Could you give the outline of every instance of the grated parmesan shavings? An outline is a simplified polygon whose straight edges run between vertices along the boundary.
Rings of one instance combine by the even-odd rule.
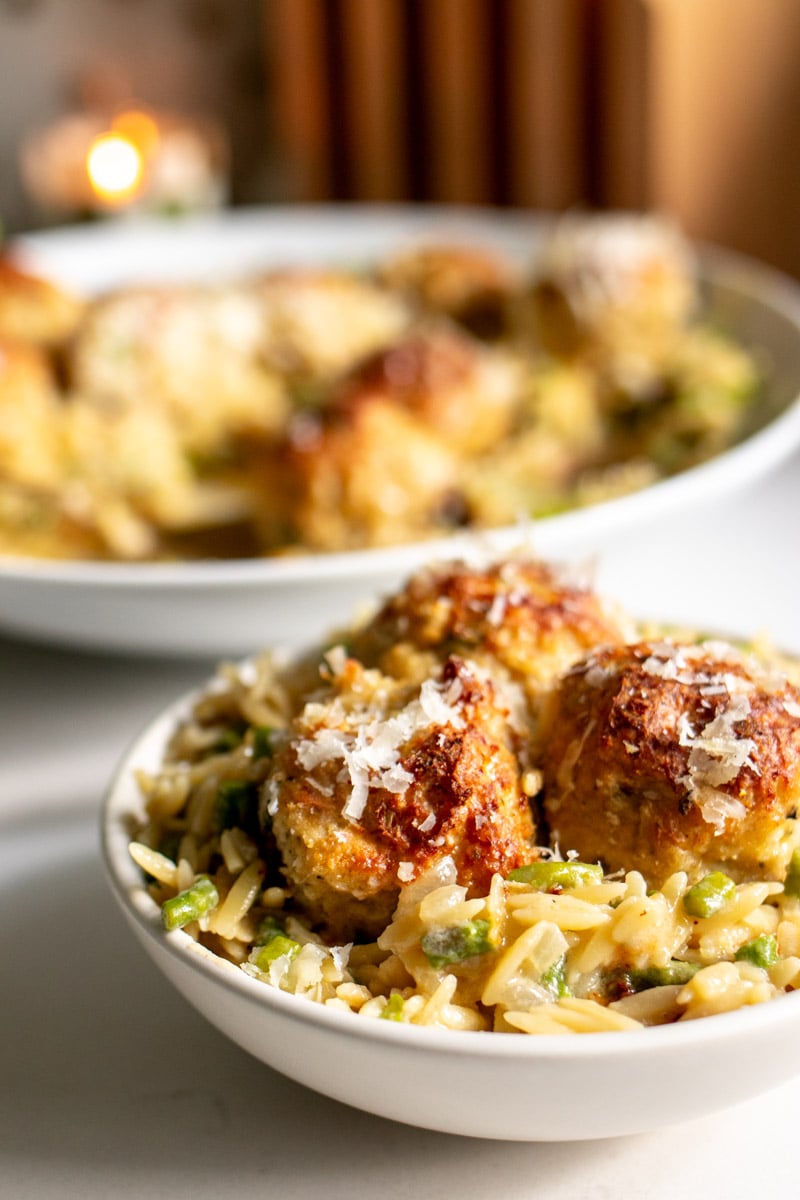
[[[746,813],[745,806],[738,799],[718,790],[721,786],[734,780],[743,768],[748,768],[757,774],[761,773],[752,756],[756,748],[753,738],[739,736],[735,728],[736,723],[744,720],[750,715],[750,704],[745,694],[733,695],[727,708],[719,713],[699,731],[695,731],[687,714],[683,713],[678,723],[679,745],[689,748],[688,773],[683,780],[692,798],[698,803],[705,821],[721,831],[728,819],[741,819]]]
[[[444,725],[457,729],[463,728],[464,720],[456,706],[463,692],[461,680],[456,678],[443,685],[429,679],[423,683],[418,697],[393,716],[384,720],[366,719],[355,730],[323,728],[316,730],[313,736],[299,741],[296,748],[298,762],[308,772],[327,762],[341,760],[349,777],[350,793],[342,811],[346,819],[355,822],[359,821],[366,807],[370,786],[380,787],[395,794],[403,794],[415,777],[401,765],[399,748],[415,734],[431,726]]]

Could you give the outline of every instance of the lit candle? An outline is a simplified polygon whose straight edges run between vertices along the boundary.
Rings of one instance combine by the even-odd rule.
[[[145,174],[145,164],[139,148],[126,137],[118,133],[109,132],[95,138],[88,151],[86,162],[87,173],[95,194],[101,202],[113,208],[125,206],[140,192]]]
[[[140,107],[124,109],[112,117],[88,113],[67,115],[48,128],[33,135],[25,145],[22,159],[23,173],[30,194],[44,210],[54,215],[88,213],[102,214],[156,210],[192,210],[219,207],[227,198],[227,142],[217,124],[168,114],[157,114]]]

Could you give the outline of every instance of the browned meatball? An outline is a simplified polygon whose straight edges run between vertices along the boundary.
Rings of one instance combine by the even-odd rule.
[[[335,403],[339,407],[361,406],[378,401],[387,401],[407,411],[459,452],[473,454],[492,446],[509,430],[520,395],[522,380],[520,365],[512,356],[482,346],[476,341],[449,327],[413,333],[364,361],[344,382]]]
[[[0,258],[0,338],[5,338],[44,348],[56,347],[71,337],[77,328],[84,310],[84,302],[55,284],[32,273],[20,264],[8,258]]]
[[[516,362],[451,330],[414,334],[366,360],[338,383],[322,408],[297,415],[284,440],[252,464],[262,501],[261,536],[267,548],[293,543],[328,551],[404,543],[449,532],[466,519],[461,483],[462,456],[496,441],[508,427],[518,396],[519,375]]]
[[[403,410],[381,400],[326,414],[322,419],[303,418],[294,423],[286,442],[270,453],[258,476],[264,499],[259,512],[262,539],[268,548],[295,541],[311,549],[330,551],[395,544],[422,538],[444,529],[449,500],[456,488],[458,461],[444,442]]]
[[[261,360],[262,344],[261,312],[256,297],[243,286],[233,284],[219,287],[165,285],[128,287],[99,298],[90,306],[71,349],[70,368],[73,385],[84,401],[107,411],[123,413],[152,406],[169,418],[187,452],[201,461],[225,457],[236,438],[247,433],[269,438],[284,426],[288,403],[281,380]]]
[[[455,652],[488,666],[498,677],[509,678],[522,686],[529,701],[537,708],[542,691],[574,662],[600,643],[619,643],[632,634],[631,624],[621,613],[613,612],[592,589],[569,581],[557,568],[536,561],[514,558],[482,568],[471,567],[463,562],[448,563],[420,570],[399,593],[390,598],[353,641],[354,654],[392,674],[429,670],[430,662]]]
[[[402,298],[351,272],[296,267],[273,270],[252,282],[252,291],[260,307],[262,326],[262,349],[266,361],[281,374],[291,378],[329,380],[349,369],[365,356],[391,343],[403,334],[410,320],[410,312]]]
[[[575,850],[584,858],[602,860],[608,869],[639,869],[654,887],[675,870],[686,870],[692,877],[719,867],[735,878],[783,878],[794,840],[795,816],[800,795],[800,691],[725,644],[683,645],[651,642],[597,650],[567,672],[550,705],[543,732],[544,809],[552,838],[564,851]]]
[[[679,328],[694,310],[697,300],[694,254],[689,243],[671,223],[655,216],[613,212],[601,216],[572,214],[560,221],[544,247],[532,293],[534,326],[544,347],[556,355],[569,355],[589,346],[632,350],[639,346],[639,340],[665,329]]]
[[[387,286],[404,294],[424,311],[446,315],[464,326],[478,336],[488,338],[499,336],[506,329],[508,302],[517,285],[512,268],[498,253],[477,246],[444,244],[427,244],[400,251],[381,266],[378,275]]]
[[[389,921],[402,886],[442,859],[453,858],[461,885],[482,894],[496,871],[505,873],[530,859],[535,832],[529,803],[521,785],[519,765],[507,742],[508,714],[491,683],[469,662],[449,658],[439,677],[413,688],[364,669],[353,659],[344,660],[325,697],[309,704],[292,725],[290,739],[277,756],[265,796],[268,816],[295,898],[329,939],[347,941],[356,936],[376,937]]]

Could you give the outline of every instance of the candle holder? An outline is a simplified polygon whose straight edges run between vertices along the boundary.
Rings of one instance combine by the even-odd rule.
[[[51,219],[81,219],[125,214],[194,212],[219,208],[229,200],[229,153],[227,137],[220,123],[210,118],[155,111],[139,105],[129,106],[112,114],[88,111],[70,113],[31,135],[22,148],[20,165],[27,192],[44,216]]]

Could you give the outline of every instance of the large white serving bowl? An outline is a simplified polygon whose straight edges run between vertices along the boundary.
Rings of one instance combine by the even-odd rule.
[[[423,561],[474,552],[477,547],[505,554],[521,540],[519,528],[506,528],[475,536],[465,535],[397,548],[252,560],[138,564],[0,559],[0,630],[33,638],[119,652],[211,657],[245,654],[266,645],[297,646],[307,630],[347,620],[363,598],[389,591]],[[175,223],[147,221],[52,232],[19,240],[30,266],[66,284],[92,293],[114,285],[153,280],[216,279],[265,266],[292,263],[363,263],[415,240],[440,238],[495,247],[521,264],[532,262],[551,217],[464,209],[356,207],[245,210]],[[527,532],[529,543],[540,556],[577,559],[620,545],[628,531],[645,529],[653,519],[692,510],[752,483],[800,447],[800,288],[777,272],[738,255],[705,249],[699,253],[709,312],[744,344],[760,352],[771,374],[767,398],[754,414],[751,432],[742,442],[712,460],[634,494],[537,521]]]
[[[141,874],[127,852],[132,820],[142,816],[142,801],[135,778],[136,770],[154,771],[162,760],[165,744],[179,717],[189,709],[189,697],[159,716],[132,746],[111,785],[102,814],[102,842],[107,875],[127,921],[151,959],[188,1002],[234,1042],[272,1068],[318,1092],[368,1112],[419,1127],[474,1137],[522,1141],[561,1141],[603,1138],[646,1131],[695,1118],[737,1104],[786,1081],[800,1070],[800,993],[730,1013],[641,1031],[564,1036],[458,1032],[405,1025],[338,1012],[257,981],[203,947],[181,931],[163,932],[158,907],[143,887]]]

